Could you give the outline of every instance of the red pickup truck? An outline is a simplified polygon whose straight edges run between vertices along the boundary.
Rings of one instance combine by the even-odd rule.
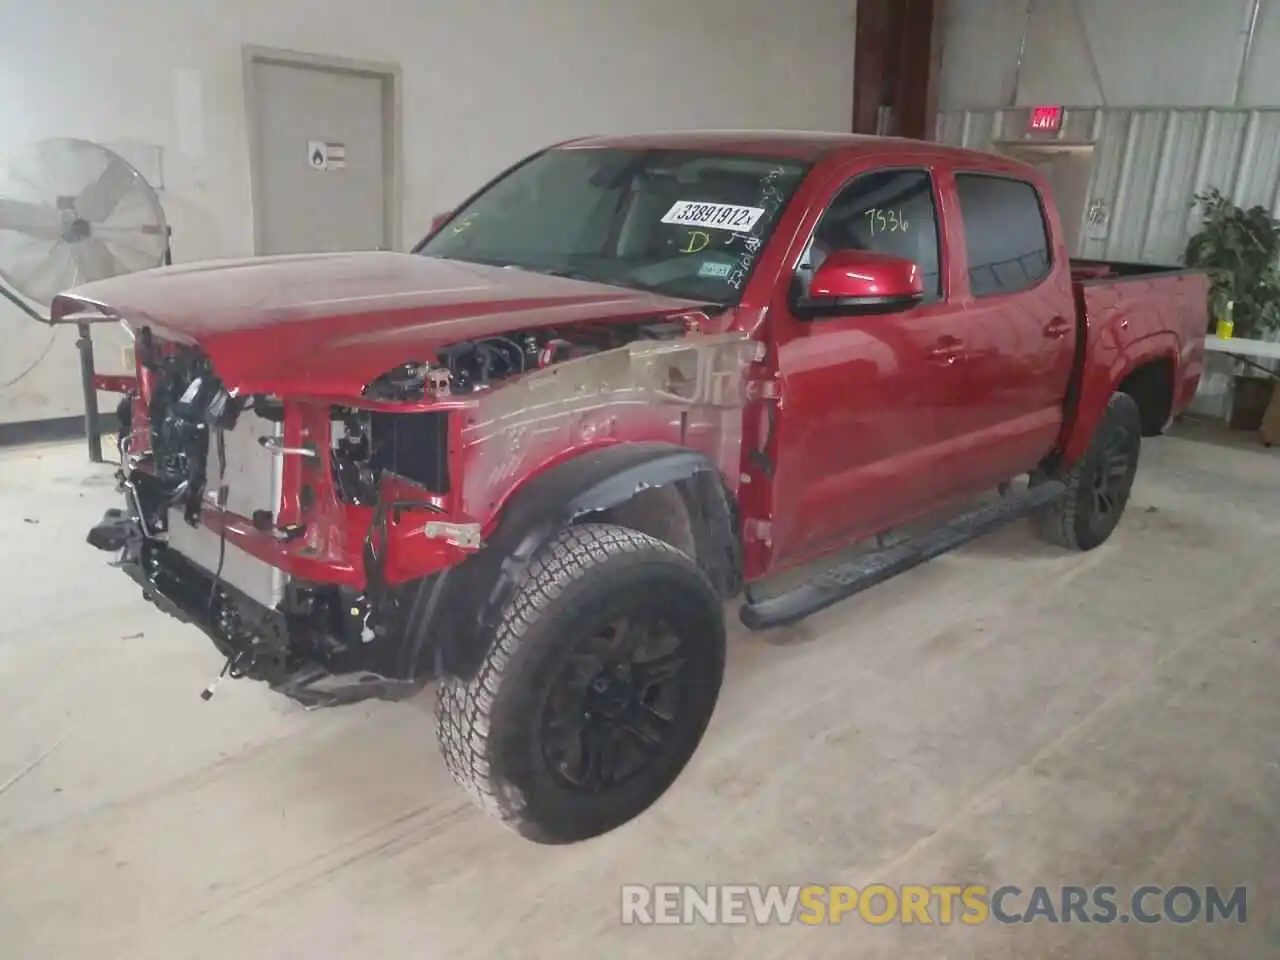
[[[120,319],[135,337],[137,374],[120,408],[121,489],[127,502],[89,533],[160,607],[205,631],[227,659],[222,673],[260,679],[306,705],[408,696],[437,678],[439,734],[447,766],[479,803],[532,840],[563,843],[605,832],[644,811],[673,782],[700,740],[718,695],[725,654],[724,600],[743,594],[742,621],[757,630],[788,623],[1021,516],[1063,547],[1093,549],[1112,534],[1128,500],[1143,436],[1156,435],[1193,397],[1202,370],[1208,279],[1194,270],[1069,260],[1054,203],[1036,170],[1004,158],[924,142],[803,133],[686,133],[578,140],[541,151],[512,167],[438,222],[412,252],[305,255],[178,266],[92,283],[61,295],[52,307],[57,321]],[[769,590],[773,575],[805,563],[815,568],[797,587]],[[868,548],[822,567],[817,559],[858,543]]]

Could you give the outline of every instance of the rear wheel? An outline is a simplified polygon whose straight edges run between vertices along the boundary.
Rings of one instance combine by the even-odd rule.
[[[1066,487],[1065,496],[1036,515],[1035,522],[1039,533],[1050,542],[1073,549],[1089,550],[1106,541],[1117,526],[1128,502],[1139,458],[1142,430],[1140,411],[1133,398],[1123,393],[1114,393],[1087,451],[1061,478]]]
[[[536,556],[502,618],[483,664],[472,680],[444,676],[439,685],[438,732],[447,768],[482,807],[531,840],[546,843],[570,843],[610,831],[648,808],[672,784],[700,741],[718,696],[724,661],[722,602],[695,563],[675,547],[633,530],[603,523],[568,527]]]

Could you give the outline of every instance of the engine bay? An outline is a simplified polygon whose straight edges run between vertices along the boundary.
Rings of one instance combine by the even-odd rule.
[[[439,394],[445,386],[450,395],[465,395],[489,389],[525,373],[576,358],[622,347],[634,341],[678,339],[689,331],[685,320],[662,318],[632,323],[584,323],[562,328],[540,328],[450,344],[438,350],[434,363],[417,360],[406,363],[371,382],[365,389],[365,395],[371,399],[402,402],[420,400],[430,391]]]
[[[424,399],[471,395],[490,390],[530,372],[624,346],[639,340],[674,340],[690,331],[687,320],[662,318],[631,323],[584,323],[558,328],[540,328],[450,344],[438,350],[434,362],[410,361],[372,381],[363,392],[369,399],[390,402],[416,402]],[[384,412],[334,407],[335,437],[332,452],[334,479],[341,500],[355,504],[375,503],[380,476],[387,472],[413,482],[435,496],[449,493],[447,414],[438,412]]]

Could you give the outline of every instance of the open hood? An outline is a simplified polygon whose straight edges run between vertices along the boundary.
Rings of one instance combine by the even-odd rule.
[[[616,321],[677,315],[706,305],[629,289],[529,272],[398,253],[362,252],[257,258],[167,267],[90,283],[58,295],[50,312],[54,323],[119,318],[134,332],[147,325],[158,338],[198,345],[208,355],[222,381],[240,393],[356,397],[369,381],[407,361],[431,361],[441,346],[512,331],[590,321]]]

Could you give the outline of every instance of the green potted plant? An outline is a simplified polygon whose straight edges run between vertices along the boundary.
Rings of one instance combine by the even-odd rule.
[[[1210,334],[1220,320],[1229,320],[1233,329],[1232,336],[1259,339],[1280,328],[1280,225],[1262,205],[1243,210],[1215,188],[1193,198],[1201,214],[1201,229],[1190,238],[1184,259],[1188,266],[1209,270],[1212,278],[1210,293]],[[1270,378],[1236,374],[1232,400],[1231,424],[1240,429],[1257,429],[1275,386]]]

